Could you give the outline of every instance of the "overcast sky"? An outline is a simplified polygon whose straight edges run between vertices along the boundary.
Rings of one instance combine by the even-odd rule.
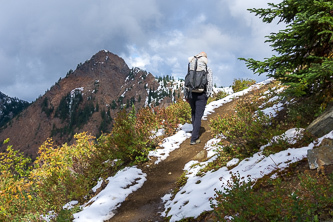
[[[155,76],[171,75],[176,78],[183,78],[187,70],[187,58],[204,50],[208,56],[209,65],[213,71],[214,82],[218,86],[230,86],[235,78],[250,78],[260,81],[267,77],[252,74],[243,61],[238,61],[239,57],[262,59],[273,55],[272,48],[265,42],[265,36],[280,29],[276,24],[265,24],[257,17],[245,9],[252,8],[267,7],[268,2],[280,3],[280,0],[258,0],[254,1],[244,0],[170,0],[166,1],[160,0],[50,0],[18,0],[12,1],[0,0],[0,91],[12,97],[16,97],[28,101],[34,101],[38,96],[42,95],[71,69],[75,70],[77,65],[89,59],[100,50],[107,50],[122,57],[130,67],[139,67],[151,73]]]

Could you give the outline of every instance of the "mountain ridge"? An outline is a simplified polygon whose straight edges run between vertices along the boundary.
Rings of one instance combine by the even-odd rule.
[[[171,93],[175,94],[176,89],[163,87],[169,93],[161,93],[156,90],[161,88],[161,84],[152,74],[138,68],[132,68],[131,70],[122,58],[106,50],[101,50],[94,55],[88,60],[78,65],[75,71],[71,70],[48,90],[12,121],[3,127],[0,137],[1,142],[10,137],[10,143],[14,148],[22,151],[27,155],[34,159],[37,155],[37,151],[39,146],[50,137],[58,144],[62,144],[66,142],[73,143],[73,137],[75,133],[84,132],[88,132],[92,135],[98,136],[103,132],[110,132],[112,125],[112,120],[116,115],[119,110],[128,108],[134,105],[137,109],[149,105],[164,105],[170,103],[176,99],[170,97]],[[4,151],[4,147],[1,143],[0,151]],[[177,88],[178,96],[182,88]]]

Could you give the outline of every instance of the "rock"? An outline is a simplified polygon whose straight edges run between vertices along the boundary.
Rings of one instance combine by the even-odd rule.
[[[206,151],[204,150],[200,151],[193,159],[194,160],[199,160],[200,161],[204,159],[205,157],[206,159]]]
[[[333,130],[333,106],[329,107],[324,113],[312,122],[306,129],[308,131],[314,135],[318,137],[321,137]]]
[[[308,150],[307,155],[308,160],[310,169],[318,169],[318,171],[322,169],[323,167],[324,166],[333,164],[333,140],[331,139],[324,139],[318,148],[315,148],[311,150]]]

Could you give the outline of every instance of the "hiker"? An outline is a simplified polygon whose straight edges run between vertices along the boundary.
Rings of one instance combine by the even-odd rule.
[[[212,73],[211,69],[207,65],[208,61],[206,52],[202,52],[197,55],[189,58],[188,70],[188,74],[186,75],[184,93],[186,101],[190,104],[191,108],[192,123],[193,127],[190,145],[194,145],[201,142],[199,138],[199,133],[201,125],[201,119],[203,115],[205,108],[208,99],[212,93],[213,86],[212,77]]]

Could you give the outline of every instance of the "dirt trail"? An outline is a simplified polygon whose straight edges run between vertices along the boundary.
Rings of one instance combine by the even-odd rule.
[[[158,214],[164,210],[164,207],[161,198],[175,188],[176,183],[182,174],[185,164],[194,159],[201,161],[206,157],[198,157],[197,154],[204,150],[205,143],[212,138],[209,126],[209,120],[222,113],[230,113],[234,112],[234,108],[238,99],[236,99],[216,109],[214,113],[210,114],[207,119],[202,121],[201,136],[200,135],[201,143],[196,145],[190,145],[190,139],[188,139],[182,143],[179,149],[174,150],[166,160],[162,161],[157,165],[152,161],[142,167],[142,171],[147,174],[147,180],[142,187],[135,192],[129,195],[127,198],[116,211],[116,215],[108,221],[115,222],[162,221],[166,220]],[[251,93],[250,93],[245,96],[251,96]]]

